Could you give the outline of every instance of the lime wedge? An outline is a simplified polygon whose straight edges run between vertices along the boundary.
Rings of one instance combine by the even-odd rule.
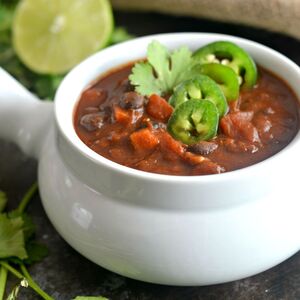
[[[15,51],[26,66],[38,73],[50,73],[54,74],[66,72],[85,58],[105,46],[109,41],[113,28],[113,16],[111,7],[108,0],[22,0],[18,5],[16,10],[13,27],[13,40]]]

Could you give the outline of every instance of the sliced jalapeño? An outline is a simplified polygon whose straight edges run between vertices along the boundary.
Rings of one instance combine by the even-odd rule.
[[[241,86],[248,88],[252,88],[256,84],[257,78],[257,68],[255,63],[251,57],[247,52],[237,45],[231,42],[225,41],[217,41],[209,44],[196,50],[193,56],[196,61],[201,64],[214,63],[219,63],[227,66],[231,68],[236,72],[239,77],[239,82]]]
[[[228,112],[228,107],[226,99],[221,89],[216,82],[209,77],[205,75],[197,75],[189,80],[183,82],[175,87],[173,95],[169,98],[169,103],[175,108],[182,103],[187,101],[191,99],[197,99],[202,100],[204,99],[209,100],[215,104],[217,108],[220,117],[224,116]]]
[[[218,127],[219,117],[218,111],[214,103],[208,100],[204,99],[200,101],[196,99],[191,99],[188,101],[184,102],[177,106],[170,118],[167,125],[168,132],[176,139],[184,143],[189,145],[194,144],[202,140],[208,140],[212,138],[216,135]]]
[[[223,92],[228,102],[233,101],[238,99],[239,93],[239,83],[237,74],[229,67],[220,64],[214,63],[199,65],[196,65],[192,70],[192,74],[203,74],[208,76],[212,79],[219,85]]]

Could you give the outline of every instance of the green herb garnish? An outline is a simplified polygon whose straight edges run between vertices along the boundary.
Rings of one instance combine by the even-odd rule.
[[[24,211],[38,188],[36,182],[27,192],[21,201],[17,209],[9,212],[2,212],[0,215],[0,300],[4,297],[7,278],[7,273],[9,272],[20,279],[20,283],[12,290],[7,299],[16,299],[21,286],[26,287],[26,283],[40,295],[44,300],[52,300],[54,299],[44,292],[31,277],[25,266],[41,260],[49,253],[46,247],[34,241],[35,227],[30,217]],[[1,199],[7,199],[4,193],[0,191]]]
[[[170,53],[168,49],[157,41],[154,41],[149,44],[147,51],[147,62],[139,62],[135,64],[129,77],[131,84],[135,86],[135,90],[142,95],[149,96],[152,94],[164,95],[172,92],[175,86],[185,80],[190,78],[190,71],[193,65],[192,52],[186,47],[182,47]]]
[[[25,248],[24,234],[22,217],[10,218],[5,214],[1,214],[0,217],[0,259],[11,257],[17,257],[22,260],[28,257]]]

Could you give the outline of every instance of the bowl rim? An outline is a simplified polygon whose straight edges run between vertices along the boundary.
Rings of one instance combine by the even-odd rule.
[[[87,58],[75,67],[65,76],[58,89],[55,96],[55,120],[59,131],[71,147],[86,158],[99,166],[108,168],[120,174],[153,181],[165,181],[177,183],[182,182],[193,182],[210,183],[216,181],[225,181],[255,174],[259,171],[274,163],[290,153],[289,149],[295,148],[297,145],[300,146],[300,129],[291,142],[280,151],[264,160],[249,166],[239,169],[219,174],[203,175],[171,175],[147,172],[135,169],[119,164],[100,155],[87,146],[77,135],[72,120],[72,126],[74,132],[76,137],[71,138],[65,129],[62,108],[62,95],[70,80],[89,63],[110,52],[119,48],[126,47],[137,42],[145,42],[145,49],[151,39],[177,39],[190,37],[190,39],[199,38],[214,38],[244,43],[256,48],[259,51],[266,51],[276,59],[280,59],[291,68],[298,73],[300,80],[300,67],[284,55],[275,50],[255,41],[235,36],[225,34],[201,32],[183,32],[179,33],[166,33],[149,35],[140,37],[105,48]],[[72,108],[72,119],[73,120],[75,108],[78,102],[77,98]],[[111,67],[111,69],[119,67],[119,64]],[[281,79],[284,79],[278,74]],[[98,76],[100,78],[101,72]]]

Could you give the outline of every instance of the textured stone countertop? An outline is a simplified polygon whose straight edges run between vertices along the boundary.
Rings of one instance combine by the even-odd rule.
[[[37,227],[37,238],[49,247],[50,255],[42,262],[31,267],[30,272],[40,285],[44,289],[57,300],[70,300],[77,295],[103,295],[112,300],[192,300],[215,299],[219,300],[230,299],[239,300],[243,299],[294,300],[300,300],[300,252],[281,264],[261,274],[242,280],[220,285],[201,287],[172,287],[144,283],[122,277],[106,270],[92,263],[80,255],[67,244],[57,233],[49,222],[41,205],[39,197],[37,194],[29,208]],[[190,18],[179,18],[156,14],[116,13],[116,24],[127,27],[130,32],[138,36],[142,35],[165,32],[212,32],[225,33],[248,38],[265,44],[283,53],[300,65],[300,41],[281,35],[242,26],[232,25]],[[14,207],[26,190],[36,179],[36,169],[37,165],[35,161],[23,155],[16,146],[0,140],[0,189],[6,191],[10,200],[10,207]],[[40,299],[28,289],[21,292],[20,299],[25,300],[31,300]],[[15,281],[9,280],[9,286],[13,285]]]

